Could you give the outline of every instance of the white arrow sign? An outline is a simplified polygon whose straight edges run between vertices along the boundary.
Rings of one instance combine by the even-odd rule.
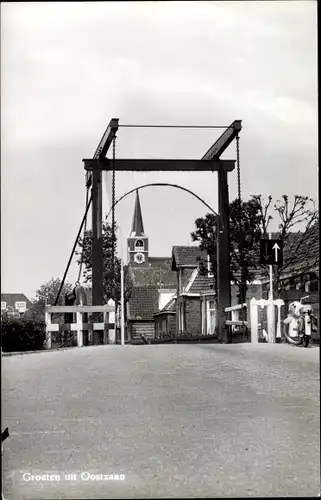
[[[272,248],[274,251],[275,249],[275,262],[279,261],[278,260],[278,250],[280,250],[280,248],[278,244],[276,242],[275,244]]]

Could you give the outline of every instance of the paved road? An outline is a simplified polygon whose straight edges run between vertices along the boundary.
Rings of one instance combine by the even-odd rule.
[[[8,426],[11,434],[4,447],[4,492],[7,499],[118,498],[304,496],[314,496],[320,491],[319,348],[304,349],[282,345],[257,345],[178,344],[141,346],[100,346],[2,358],[3,380],[3,425]],[[30,480],[22,474],[56,474],[56,479]],[[109,474],[125,475],[125,479],[107,480]],[[100,475],[100,479],[88,479],[86,473]],[[67,473],[75,473],[74,480],[65,479]]]

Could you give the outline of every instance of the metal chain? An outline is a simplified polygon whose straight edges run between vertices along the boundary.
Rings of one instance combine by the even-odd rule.
[[[243,273],[243,267],[244,253],[242,233],[242,210],[241,206],[242,202],[241,193],[241,187],[240,166],[240,162],[239,139],[239,134],[236,137],[236,152],[237,174],[237,186],[238,190],[239,210],[239,251],[240,255],[241,275],[241,303],[245,302],[244,292]]]
[[[112,236],[113,240],[112,253],[112,266],[113,272],[114,274],[115,266],[115,171],[114,166],[113,164],[112,181]],[[115,161],[116,157],[116,135],[113,140],[113,162]]]
[[[83,262],[84,256],[84,247],[85,239],[87,228],[87,216],[85,219],[84,226],[82,243],[82,247],[80,265],[79,269],[78,280],[76,281],[80,282],[81,277],[82,273]],[[89,186],[86,186],[86,198],[85,211],[86,209],[88,204],[89,194]]]
[[[239,142],[239,135],[237,135],[236,138],[236,154],[237,170],[237,174],[238,192],[238,198],[241,205],[241,188],[240,169],[240,161]]]

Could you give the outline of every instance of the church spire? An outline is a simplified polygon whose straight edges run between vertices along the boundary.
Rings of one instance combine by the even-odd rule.
[[[145,236],[144,233],[143,223],[141,209],[139,195],[138,190],[136,190],[136,196],[134,212],[133,220],[132,224],[131,237],[141,236]]]

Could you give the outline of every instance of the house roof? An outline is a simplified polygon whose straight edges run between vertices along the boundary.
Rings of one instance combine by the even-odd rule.
[[[27,298],[25,294],[21,293],[1,293],[1,302],[6,302],[6,307],[11,306],[15,311],[15,303],[18,302],[26,302],[26,306],[28,309],[31,305],[31,301]]]
[[[305,265],[308,262],[313,262],[319,265],[319,255],[320,251],[319,244],[319,222],[318,222],[308,229],[303,239],[302,238],[302,233],[291,233],[288,239],[285,243],[284,254],[284,262],[292,261],[289,265],[289,269],[298,268]]]
[[[200,293],[204,291],[214,290],[213,289],[213,277],[203,276],[198,272],[189,290],[189,293]]]
[[[149,256],[148,261],[151,267],[163,268],[167,270],[170,270],[171,268],[171,258],[167,257],[150,257]]]
[[[163,312],[166,311],[173,311],[173,313],[176,309],[176,297],[172,297],[169,302],[165,305],[161,311]]]
[[[160,288],[167,288],[176,290],[176,286],[177,280],[176,273],[171,270],[171,259],[167,258],[153,257],[155,258],[149,258],[149,266],[144,268],[133,267],[129,266],[129,270],[134,286],[141,286],[154,285]]]
[[[129,302],[129,319],[153,320],[153,315],[158,312],[159,297],[158,288],[157,286],[135,286],[133,289],[131,298]]]
[[[198,267],[200,258],[207,259],[207,255],[206,251],[202,251],[196,246],[172,246],[172,271],[176,271],[178,268],[187,267],[194,267],[192,268]]]
[[[172,297],[168,303],[158,312],[153,315],[156,316],[167,313],[174,314],[176,314],[176,297]]]

